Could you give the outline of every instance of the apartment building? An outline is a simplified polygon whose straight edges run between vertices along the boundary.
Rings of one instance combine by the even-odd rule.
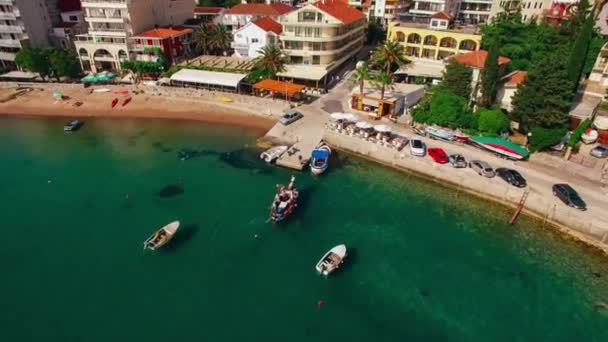
[[[461,0],[460,6],[456,20],[462,23],[471,24],[475,25],[484,23],[488,21],[490,17],[492,10],[493,0]]]
[[[46,47],[50,45],[49,34],[53,26],[61,20],[58,15],[57,0],[0,0],[0,65],[4,68],[12,69],[16,68],[14,61],[16,53],[24,47]]]
[[[451,17],[456,17],[457,14],[460,7],[460,0],[414,0],[413,7],[412,5],[405,16],[406,20],[417,21],[429,23],[423,20],[428,19],[433,15],[438,12],[444,12],[448,13]]]
[[[274,20],[279,20],[279,17],[288,13],[294,10],[294,8],[288,5],[281,3],[250,3],[252,4],[243,3],[231,7],[223,16],[220,23],[224,24],[230,31],[235,31],[246,25],[252,21],[265,17],[268,17]]]
[[[499,13],[506,11],[515,11],[519,9],[522,16],[522,20],[526,22],[535,21],[543,21],[558,25],[564,20],[568,19],[570,15],[576,11],[576,6],[580,0],[494,0],[490,17],[493,18]]]
[[[135,55],[135,60],[142,61],[149,61],[156,62],[159,58],[153,53],[146,49],[150,48],[155,49],[160,49],[166,57],[168,64],[172,65],[183,61],[185,57],[191,50],[191,45],[193,29],[182,26],[172,26],[170,27],[154,28],[154,29],[144,32],[138,34],[131,39],[133,43],[131,50]]]
[[[233,41],[231,45],[235,52],[234,55],[237,57],[243,57],[254,58],[260,55],[259,51],[267,45],[279,45],[279,36],[282,31],[282,25],[269,17],[264,17],[253,21],[233,33]]]
[[[368,18],[378,20],[382,25],[387,26],[389,22],[390,22],[398,18],[398,15],[405,11],[406,7],[406,2],[403,0],[369,0],[364,3],[364,11],[367,10]]]
[[[86,23],[85,23],[80,0],[57,0],[57,9],[59,10],[60,22],[53,25],[49,38],[53,46],[67,50],[75,50],[74,41],[76,36],[74,35],[86,33]]]
[[[280,18],[283,29],[280,37],[283,49],[289,57],[290,62],[285,73],[280,73],[279,76],[290,79],[296,79],[302,82],[311,84],[318,88],[320,82],[324,85],[331,81],[333,71],[358,53],[364,44],[366,23],[365,15],[360,11],[349,6],[347,2],[340,0],[324,0],[309,4]]]
[[[88,33],[76,36],[75,44],[83,69],[98,72],[104,70],[120,70],[120,61],[127,59],[133,59],[135,54],[131,47],[134,42],[130,39],[136,34],[147,31],[160,26],[177,26],[192,18],[195,5],[193,0],[82,0],[82,6],[88,26]]]

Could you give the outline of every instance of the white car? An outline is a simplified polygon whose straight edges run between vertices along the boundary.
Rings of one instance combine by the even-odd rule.
[[[415,156],[424,157],[426,154],[426,147],[425,143],[421,140],[417,139],[411,139],[409,143],[410,149],[410,153]]]

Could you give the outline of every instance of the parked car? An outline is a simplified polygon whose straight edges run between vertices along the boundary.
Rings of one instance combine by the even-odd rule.
[[[428,151],[429,156],[437,163],[444,164],[448,162],[448,157],[444,150],[440,148],[429,148]]]
[[[426,147],[425,143],[421,140],[417,139],[411,139],[409,143],[410,147],[410,153],[415,156],[420,156],[422,157],[426,155]]]
[[[467,166],[468,165],[464,156],[460,154],[453,154],[448,157],[449,164],[450,163],[453,167],[458,168],[466,168]]]
[[[519,188],[523,188],[527,186],[527,182],[519,172],[515,170],[506,168],[498,168],[495,170],[497,175],[508,183]]]
[[[296,110],[290,110],[283,114],[283,115],[279,121],[284,125],[288,125],[298,120],[303,117],[302,113]]]
[[[480,175],[485,176],[483,177],[491,178],[495,176],[495,173],[491,165],[484,161],[478,160],[473,160],[469,162],[469,167],[471,168]]]
[[[590,151],[590,155],[591,155],[598,158],[603,158],[608,157],[608,145],[599,145],[595,147]]]
[[[567,205],[583,211],[587,210],[586,203],[582,200],[578,194],[570,185],[566,184],[556,184],[552,186],[553,194],[557,197],[563,202]]]

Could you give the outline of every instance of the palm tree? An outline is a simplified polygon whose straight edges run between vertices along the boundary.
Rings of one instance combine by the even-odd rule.
[[[232,35],[225,25],[221,24],[217,24],[211,28],[211,33],[209,39],[209,47],[214,50],[220,53],[225,51],[229,49],[231,44],[232,39]]]
[[[380,88],[381,92],[381,100],[383,100],[384,99],[385,91],[387,87],[391,89],[392,89],[392,87],[393,81],[392,76],[385,72],[383,72],[374,78],[374,82],[376,86]]]
[[[401,67],[411,62],[406,58],[404,47],[399,42],[392,40],[388,40],[385,44],[378,46],[374,51],[371,58],[374,63],[380,65],[384,66],[385,70],[388,75],[392,75],[392,66],[396,64]]]
[[[288,63],[288,58],[278,45],[271,44],[273,45],[267,45],[257,51],[260,55],[254,59],[254,69],[258,70],[260,73],[273,77],[278,73],[286,71],[285,65]]]
[[[359,83],[359,85],[360,95],[363,96],[364,86],[365,81],[371,79],[371,76],[369,68],[365,65],[362,65],[362,66],[356,69],[354,76],[355,81]]]
[[[208,51],[210,43],[210,39],[212,32],[212,27],[206,24],[202,24],[200,27],[196,28],[193,34],[193,39],[195,46],[199,53],[206,55]]]

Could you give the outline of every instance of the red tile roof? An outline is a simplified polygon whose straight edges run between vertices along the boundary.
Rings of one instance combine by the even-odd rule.
[[[461,64],[474,68],[483,69],[488,53],[486,50],[480,50],[475,51],[455,56],[455,60]],[[511,61],[508,57],[499,56],[499,65],[507,64]]]
[[[346,3],[342,1],[338,0],[326,0],[314,3],[314,6],[326,13],[346,24],[352,23],[365,17],[365,15],[360,11],[356,9],[351,7]]]
[[[439,19],[450,20],[452,19],[451,15],[444,11],[440,12],[438,12],[432,15],[431,18],[435,19]]]
[[[66,12],[79,11],[81,10],[81,1],[79,0],[58,0],[57,4],[57,8],[62,12]]]
[[[514,87],[523,82],[528,73],[529,72],[518,70],[515,71],[507,75],[503,78],[504,84],[505,86]]]
[[[227,11],[227,14],[244,15],[256,15],[277,16],[285,14],[292,11],[294,9],[287,5],[280,3],[274,3],[269,5],[267,4],[239,4],[234,6]]]
[[[193,30],[189,28],[180,26],[175,26],[173,27],[168,27],[156,28],[136,35],[136,37],[151,38],[162,38],[160,39],[169,38],[192,32]]]
[[[281,34],[282,30],[282,25],[274,20],[268,17],[264,17],[257,20],[253,21],[253,24],[268,32],[269,31],[273,32],[277,34]]]
[[[222,7],[195,7],[194,9],[194,13],[201,14],[216,14],[221,12],[221,11],[225,9]]]

